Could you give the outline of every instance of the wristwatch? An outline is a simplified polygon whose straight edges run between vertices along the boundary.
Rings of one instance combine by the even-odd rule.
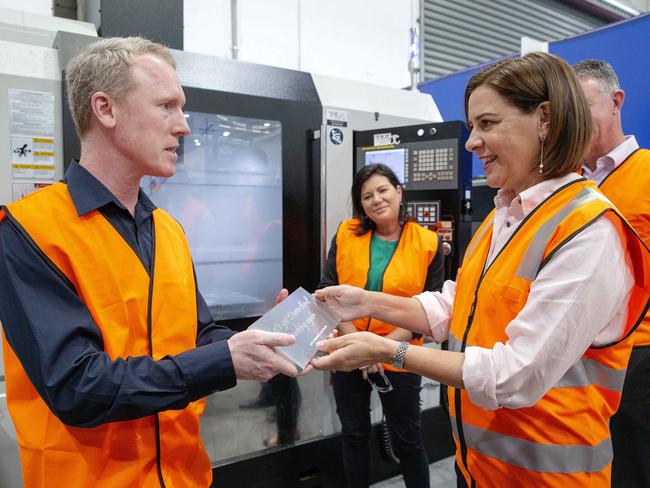
[[[406,353],[407,348],[409,347],[410,343],[406,341],[399,342],[399,344],[397,349],[390,362],[393,367],[397,369],[403,369]]]

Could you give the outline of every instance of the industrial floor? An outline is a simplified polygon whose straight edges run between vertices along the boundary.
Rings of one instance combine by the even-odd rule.
[[[456,475],[454,469],[454,456],[430,464],[430,488],[456,488]],[[399,476],[371,485],[372,488],[402,488],[405,486],[401,476]]]

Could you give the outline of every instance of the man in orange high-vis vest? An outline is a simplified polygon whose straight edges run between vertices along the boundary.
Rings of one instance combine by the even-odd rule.
[[[625,136],[621,124],[621,111],[625,96],[617,76],[609,63],[601,60],[586,60],[576,64],[574,68],[590,105],[594,130],[589,155],[583,166],[583,175],[597,183],[600,189],[622,213],[634,228],[646,245],[650,246],[650,150],[640,149],[634,136]],[[647,415],[650,410],[650,314],[632,335],[634,345],[627,371],[620,407],[610,423],[614,455],[612,471],[612,486],[620,487],[633,486],[650,486],[650,424],[647,420]]]
[[[180,137],[190,133],[183,111],[185,100],[169,50],[143,38],[116,38],[97,41],[72,59],[67,69],[67,88],[71,110],[81,141],[81,161],[72,163],[63,180],[0,209],[0,315],[2,325],[8,408],[17,432],[25,487],[63,486],[67,488],[210,487],[213,469],[198,432],[205,395],[235,386],[237,379],[267,380],[279,373],[296,376],[295,368],[273,350],[273,346],[292,344],[293,336],[256,331],[233,332],[215,324],[197,286],[187,240],[179,222],[153,204],[139,188],[141,176],[169,177],[174,174]]]

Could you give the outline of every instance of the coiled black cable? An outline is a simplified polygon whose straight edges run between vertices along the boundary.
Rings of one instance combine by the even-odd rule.
[[[399,459],[394,452],[390,435],[390,431],[387,423],[385,417],[382,417],[382,420],[379,426],[378,433],[380,447],[380,451],[383,458],[388,462],[395,465],[399,465],[400,462]]]

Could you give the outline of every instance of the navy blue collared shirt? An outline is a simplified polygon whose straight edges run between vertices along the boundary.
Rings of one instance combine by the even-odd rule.
[[[227,340],[234,332],[215,323],[205,302],[197,289],[197,329],[196,348],[155,361],[149,356],[110,359],[104,351],[102,335],[84,302],[33,246],[8,218],[0,222],[0,317],[8,342],[18,357],[30,380],[50,409],[66,424],[79,427],[91,427],[110,422],[140,418],[163,410],[184,408],[190,402],[214,392],[232,387],[237,383]],[[64,179],[79,216],[98,209],[133,249],[149,273],[152,267],[152,213],[156,207],[140,189],[134,219],[128,211],[96,178],[80,165],[73,161]],[[165,324],[152,324],[157,328]]]

